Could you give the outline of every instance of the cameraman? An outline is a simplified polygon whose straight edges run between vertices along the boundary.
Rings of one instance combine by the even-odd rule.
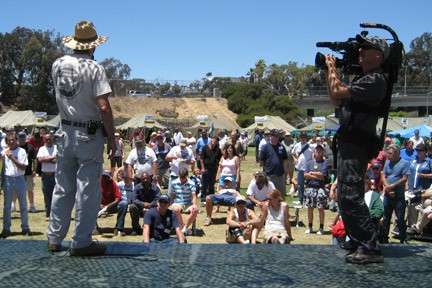
[[[383,256],[377,245],[377,236],[366,205],[364,199],[364,178],[368,161],[376,155],[379,149],[379,140],[376,134],[376,126],[378,119],[378,112],[387,92],[388,83],[381,66],[390,53],[390,45],[383,39],[377,36],[369,38],[357,34],[357,40],[360,44],[358,62],[362,69],[362,73],[356,76],[350,84],[346,85],[340,80],[336,67],[336,58],[331,55],[326,55],[326,63],[327,69],[325,71],[329,97],[333,105],[341,108],[340,121],[340,128],[336,134],[338,149],[337,159],[338,177],[338,197],[340,205],[342,218],[350,241],[342,244],[341,248],[352,251],[346,256],[346,262],[359,264],[376,263],[383,263]]]

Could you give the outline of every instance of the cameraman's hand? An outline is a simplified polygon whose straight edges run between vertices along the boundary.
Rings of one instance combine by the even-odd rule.
[[[326,63],[326,64],[328,68],[328,70],[336,69],[336,59],[333,55],[327,54],[325,55]]]

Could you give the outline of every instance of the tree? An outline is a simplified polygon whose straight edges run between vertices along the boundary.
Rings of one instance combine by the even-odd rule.
[[[111,57],[100,62],[100,65],[104,67],[106,74],[111,86],[114,95],[117,96],[121,91],[125,91],[126,86],[124,81],[130,77],[131,69],[127,64],[123,64],[117,59]]]
[[[266,63],[263,59],[259,59],[255,64],[255,68],[253,69],[254,81],[255,82],[260,82],[264,76],[264,74],[266,71],[267,67]]]
[[[410,45],[411,50],[406,54],[407,61],[406,65],[408,65],[402,69],[406,69],[407,77],[407,86],[432,86],[432,35],[430,32],[426,32],[419,37],[415,38]],[[400,75],[404,75],[402,72]]]
[[[31,109],[37,111],[44,111],[50,113],[57,113],[50,74],[51,70],[51,66],[54,60],[65,53],[65,48],[61,43],[59,35],[54,36],[53,31],[36,31],[21,27],[17,27],[10,33],[0,34],[0,60],[2,64],[0,68],[0,84],[1,100],[4,105],[15,105],[20,109]]]

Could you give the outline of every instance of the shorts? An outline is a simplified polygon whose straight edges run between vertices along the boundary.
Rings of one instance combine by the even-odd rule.
[[[281,239],[283,243],[290,243],[286,241],[288,241],[289,237],[286,231],[287,230],[278,230],[268,231],[264,230],[263,233],[264,243],[268,243],[270,244],[272,243],[271,240],[273,236],[277,236],[276,237]]]
[[[171,210],[174,206],[179,206],[181,207],[181,211],[184,212],[190,212],[191,207],[192,209],[193,203],[189,202],[191,203],[181,204],[172,204]]]
[[[309,187],[305,189],[304,198],[305,203],[304,201],[306,207],[316,208],[320,209],[324,209],[327,203],[327,196],[324,188],[315,188]]]
[[[25,181],[27,189],[27,191],[33,191],[34,189],[34,179],[33,175],[25,175]]]
[[[111,168],[117,167],[116,166],[116,164],[118,168],[122,167],[123,163],[122,162],[122,158],[123,160],[122,156],[115,156],[110,159]]]
[[[208,196],[211,198],[213,205],[219,205],[234,206],[235,204],[235,202],[236,196],[233,196],[225,194],[220,195],[216,194],[212,194]]]
[[[295,168],[295,166],[294,161],[292,157],[287,158],[289,159],[283,161],[283,164],[285,172],[294,172]]]

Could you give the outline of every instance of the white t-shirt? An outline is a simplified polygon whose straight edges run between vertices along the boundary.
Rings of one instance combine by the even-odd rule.
[[[235,196],[237,193],[237,191],[233,188],[228,188],[224,189],[221,189],[218,194],[220,195],[227,194],[231,196]]]
[[[269,191],[276,188],[275,187],[274,185],[269,179],[267,187],[265,184],[261,190],[258,187],[255,179],[252,179],[247,189],[247,190],[246,194],[253,197],[259,201],[262,201],[266,199]]]
[[[195,151],[196,145],[196,138],[194,137],[190,137],[192,138],[186,138],[188,147],[189,148],[193,151]]]
[[[303,144],[300,142],[299,142],[295,144],[292,150],[292,154],[295,154],[298,158],[298,162],[296,165],[296,169],[302,171],[304,171],[306,167],[306,163],[313,158],[313,150],[310,146],[299,156],[298,156],[300,152],[301,152],[303,148],[307,143]]]
[[[267,142],[268,144],[270,140],[265,137],[262,139],[261,140],[258,147],[259,149],[257,150],[261,151],[263,146],[267,144]]]
[[[41,157],[42,158],[52,156],[57,156],[58,152],[57,147],[56,145],[52,145],[51,147],[48,147],[44,145],[45,146],[40,147],[37,156],[37,158]],[[56,163],[49,163],[43,162],[42,165],[42,172],[55,172],[56,168]]]
[[[171,176],[179,176],[179,169],[184,168],[188,169],[190,167],[189,166],[186,162],[187,160],[191,161],[195,161],[195,158],[193,153],[191,149],[187,147],[183,148],[182,150],[180,146],[174,146],[167,155],[168,156],[176,156],[179,158],[177,159],[173,159],[172,161],[171,172]]]
[[[416,140],[415,136],[412,137],[408,140],[413,142],[413,149],[414,149],[418,146],[416,145],[423,144],[424,144],[424,140],[423,138],[419,136],[418,140],[417,138]]]
[[[6,156],[5,156],[7,152],[11,149],[7,148],[0,153],[4,156],[4,159],[5,175],[14,177],[22,175],[26,174],[25,173],[25,169],[23,170],[18,169],[14,162]],[[21,163],[25,165],[28,165],[28,159],[27,154],[25,150],[19,147],[18,147],[14,150],[12,150],[13,156],[15,158]]]
[[[137,148],[132,149],[129,154],[127,159],[125,162],[128,164],[133,166],[135,171],[135,177],[136,177],[140,178],[143,173],[148,173],[149,175],[153,175],[153,165],[156,160],[156,156],[153,150],[147,147],[144,147],[144,148],[138,151],[137,152]]]

